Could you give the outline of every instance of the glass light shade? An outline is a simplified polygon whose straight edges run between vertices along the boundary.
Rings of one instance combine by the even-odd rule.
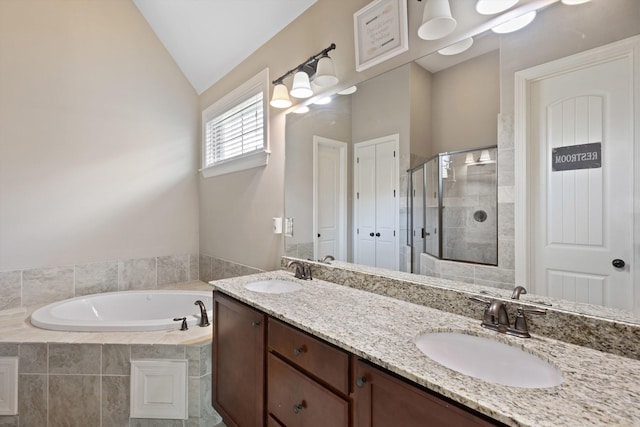
[[[453,32],[457,24],[456,20],[452,17],[448,0],[426,0],[423,16],[423,22],[418,31],[418,35],[421,39],[428,40],[435,40],[443,38]]]
[[[338,92],[338,94],[343,95],[349,95],[355,93],[357,90],[357,86],[351,86],[347,88]]]
[[[476,7],[476,11],[480,14],[486,15],[490,15],[502,12],[510,8],[516,4],[519,0],[478,0]]]
[[[310,111],[310,109],[308,106],[304,105],[294,110],[293,113],[298,114],[304,114]]]
[[[481,154],[478,160],[480,162],[487,162],[491,160],[489,151],[487,150],[483,150],[482,149]]]
[[[536,11],[532,11],[504,23],[492,28],[493,32],[500,34],[510,33],[521,29],[525,27],[531,23],[535,19],[536,15]]]
[[[309,77],[307,73],[303,71],[298,71],[294,76],[292,88],[290,92],[291,96],[298,98],[308,98],[313,95],[313,91],[310,84]]]
[[[313,103],[317,105],[324,105],[330,103],[332,99],[330,96],[326,96],[326,97],[319,98],[319,99],[314,101]]]
[[[289,108],[292,104],[291,100],[290,100],[287,88],[284,84],[280,83],[275,86],[273,92],[272,98],[270,102],[270,105],[276,108]]]
[[[452,45],[446,47],[442,49],[438,50],[438,53],[445,56],[449,56],[458,54],[464,52],[472,46],[474,41],[472,37],[469,37],[458,42]]]
[[[473,153],[467,153],[465,159],[465,164],[471,164],[475,163],[475,160],[473,156]]]
[[[327,56],[322,56],[318,62],[316,74],[314,79],[314,83],[319,86],[324,87],[328,87],[336,85],[340,81],[335,74],[335,71],[332,59]]]
[[[592,0],[562,0],[562,3],[566,5],[577,5],[589,2]]]

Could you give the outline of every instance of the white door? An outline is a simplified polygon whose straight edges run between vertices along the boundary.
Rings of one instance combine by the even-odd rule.
[[[585,302],[630,310],[634,310],[634,143],[633,79],[632,56],[616,56],[591,65],[554,74],[530,83],[529,152],[534,181],[531,190],[531,227],[532,252],[530,285],[537,293],[579,302]]]
[[[313,142],[314,168],[313,172],[314,192],[314,210],[313,229],[314,239],[314,259],[321,259],[327,255],[332,255],[337,260],[346,261],[346,185],[347,143],[320,137],[314,135]]]
[[[399,238],[398,233],[399,197],[398,192],[399,182],[398,135],[394,135],[354,144],[354,187],[355,191],[354,214],[354,262],[384,268],[397,270],[399,262]]]
[[[425,176],[425,165],[411,172],[411,177],[412,181],[411,192],[412,201],[411,202],[411,223],[412,268],[411,273],[421,274],[420,267],[420,258],[424,250],[424,246],[425,241],[424,237],[426,232],[424,221],[424,202],[425,188],[424,184]]]

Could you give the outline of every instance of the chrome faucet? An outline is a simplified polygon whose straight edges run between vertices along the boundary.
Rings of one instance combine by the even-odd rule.
[[[545,315],[548,311],[540,309],[526,309],[520,306],[516,310],[516,315],[513,326],[511,325],[505,302],[495,299],[490,301],[479,297],[470,297],[471,300],[485,304],[487,308],[485,309],[481,326],[494,331],[524,338],[531,338],[526,320],[525,314]]]
[[[205,327],[210,325],[208,318],[208,315],[204,304],[201,300],[197,300],[194,304],[199,306],[201,315],[200,320],[199,326],[201,327]]]
[[[290,261],[287,265],[288,268],[295,266],[295,270],[294,274],[295,278],[306,280],[312,280],[312,274],[310,265],[305,265],[299,261]]]

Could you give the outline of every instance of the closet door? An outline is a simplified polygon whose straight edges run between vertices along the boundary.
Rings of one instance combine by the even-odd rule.
[[[354,205],[354,263],[367,265],[397,270],[399,262],[398,256],[399,252],[398,221],[399,209],[398,196],[399,179],[398,172],[398,134],[388,137],[380,138],[355,144],[354,189],[355,198]]]

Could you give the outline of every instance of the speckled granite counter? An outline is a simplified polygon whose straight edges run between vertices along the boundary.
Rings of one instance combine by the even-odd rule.
[[[640,361],[622,357],[534,335],[532,339],[521,339],[487,331],[479,326],[479,321],[388,297],[319,280],[298,281],[304,287],[300,291],[284,294],[264,294],[246,290],[243,286],[247,282],[268,278],[280,278],[295,280],[289,272],[278,271],[212,282],[214,288],[288,323],[336,345],[374,363],[506,424],[517,426],[640,426]],[[498,340],[517,346],[548,361],[562,371],[564,378],[562,386],[545,389],[524,389],[492,384],[463,375],[442,366],[422,354],[413,343],[414,338],[423,333],[437,331],[463,331],[481,336],[491,336]]]
[[[30,314],[39,307],[31,307],[27,310],[18,309],[3,312],[0,316],[0,342],[29,343],[72,343],[95,344],[144,344],[187,345],[201,343],[211,339],[211,326],[202,328],[198,327],[191,327],[188,331],[172,330],[149,331],[141,332],[77,332],[45,330],[32,326],[29,320]],[[200,290],[211,291],[210,285],[199,281],[194,281],[171,285],[162,289]]]

